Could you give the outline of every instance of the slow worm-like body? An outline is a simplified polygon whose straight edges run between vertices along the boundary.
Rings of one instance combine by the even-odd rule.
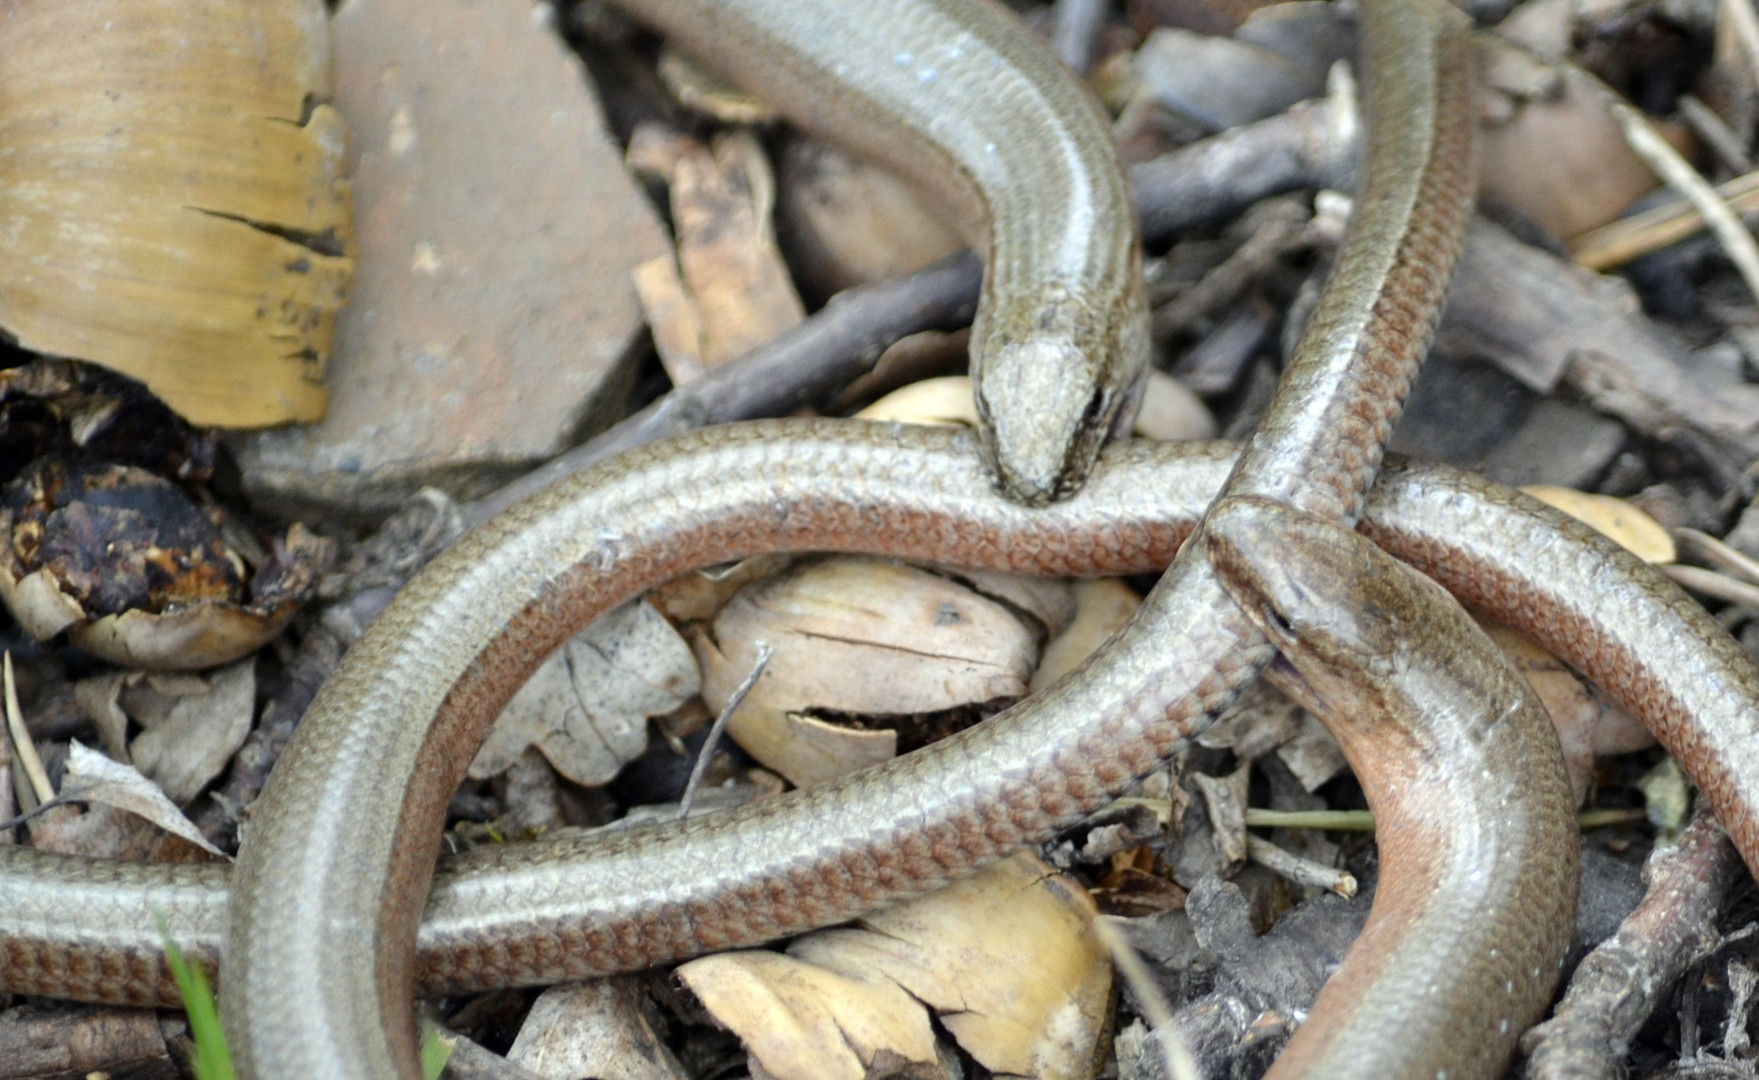
[[[1720,793],[1716,808],[1752,858],[1759,788],[1759,668],[1718,623],[1668,579],[1590,528],[1504,486],[1444,467],[1389,461],[1368,500],[1361,531],[1394,554],[1442,578],[1451,591],[1541,642],[1653,725],[1693,776]],[[968,433],[817,421],[775,421],[685,437],[644,451],[631,466],[707,498],[706,514],[718,517],[743,497],[725,478],[815,463],[793,490],[833,521],[877,521],[906,516],[916,526],[892,554],[933,555],[943,534],[979,536],[967,562],[1081,571],[1154,569],[1191,532],[1238,456],[1227,444],[1163,445],[1132,442],[1109,447],[1089,489],[1048,516],[1023,511],[992,492]],[[766,871],[755,853],[797,842],[802,828],[847,835],[868,822],[866,807],[903,764],[689,823],[613,837],[590,836],[480,850],[442,861],[421,924],[417,984],[423,994],[553,982],[665,961],[694,946],[648,928],[669,926],[674,906],[701,895],[701,908],[737,915],[715,897],[750,892]],[[14,992],[121,1003],[176,1004],[153,915],[163,912],[173,939],[210,969],[217,964],[226,918],[227,867],[130,864],[0,846],[0,988]],[[924,750],[936,768],[965,769],[977,761],[968,744]],[[1453,994],[1450,1005],[1487,1016],[1497,1003]],[[1036,739],[1033,731],[1011,731],[998,756]],[[1451,777],[1456,790],[1507,777]],[[1451,947],[1426,939],[1408,942],[1419,951]]]
[[[656,28],[808,129],[883,162],[937,196],[986,260],[985,280],[971,334],[971,368],[985,450],[1004,493],[1029,505],[1069,495],[1083,481],[1125,400],[1132,397],[1149,355],[1148,317],[1137,244],[1136,217],[1106,117],[1080,82],[995,0],[786,0],[617,0],[631,16]]]
[[[1573,797],[1554,726],[1531,687],[1447,592],[1344,527],[1264,500],[1234,499],[1219,503],[1206,522],[1210,559],[1229,594],[1280,652],[1267,673],[1335,736],[1374,813],[1380,870],[1371,916],[1265,1080],[1496,1080],[1506,1072],[1520,1036],[1548,1006],[1575,921],[1579,852]]]
[[[928,528],[915,504],[831,504],[794,496],[817,473],[859,488],[862,476],[834,458],[770,457],[764,447],[706,483],[654,470],[652,455],[633,454],[570,479],[497,517],[433,561],[383,613],[316,698],[257,802],[232,876],[221,979],[221,1015],[245,1080],[415,1078],[419,1074],[411,1014],[416,936],[449,797],[492,719],[545,655],[598,613],[683,569],[771,550],[909,548],[920,556],[1051,572],[1108,562],[1096,547],[1070,562],[1054,507],[1031,514],[1018,548],[991,554],[996,538],[969,527]],[[768,938],[849,917],[948,880],[1049,835],[1106,802],[1213,718],[1268,661],[1271,651],[1226,599],[1195,543],[1172,565],[1133,623],[1080,672],[980,728],[877,771],[868,781],[775,804],[740,840],[715,818],[690,828],[706,845],[633,844],[604,851],[603,876],[642,906],[639,921],[598,923],[578,944],[614,967]],[[1371,0],[1362,7],[1369,138],[1351,227],[1280,388],[1226,490],[1285,499],[1315,513],[1354,520],[1425,348],[1462,238],[1474,191],[1472,62],[1464,17],[1440,0]],[[844,799],[854,814],[826,816],[827,798]],[[701,437],[731,446],[744,437],[724,432]],[[955,16],[977,9],[929,3]]]

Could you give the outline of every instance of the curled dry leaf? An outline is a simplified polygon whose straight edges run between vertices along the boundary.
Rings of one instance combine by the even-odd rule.
[[[799,786],[806,786],[895,755],[897,735],[890,731],[862,731],[826,724],[801,714],[813,711],[872,716],[895,716],[939,712],[956,706],[1023,696],[1036,650],[1034,635],[1007,608],[959,584],[920,569],[878,559],[834,558],[798,566],[781,576],[743,589],[715,618],[712,635],[700,635],[695,643],[703,674],[703,696],[718,711],[752,667],[761,641],[775,651],[763,676],[729,720],[728,733],[755,758]]]
[[[1140,596],[1125,583],[1116,579],[1084,579],[1074,583],[1075,614],[1065,629],[1047,643],[1030,683],[1030,690],[1035,693],[1048,686],[1079,665],[1132,617],[1141,601]]]
[[[469,775],[479,780],[505,771],[528,746],[536,746],[564,777],[586,786],[605,784],[647,748],[647,717],[670,712],[698,693],[701,681],[689,647],[665,618],[646,601],[635,601],[619,608],[590,624],[547,660],[504,709],[470,767]]]
[[[967,376],[943,376],[914,382],[883,396],[855,414],[855,418],[886,422],[890,421],[928,425],[976,427],[977,419],[970,381]]]
[[[1111,960],[1091,927],[1097,910],[1084,890],[1031,855],[1019,855],[923,897],[888,908],[862,920],[861,928],[824,931],[797,939],[783,957],[761,952],[732,953],[687,963],[677,973],[719,1021],[741,1035],[756,1064],[774,1076],[875,1076],[877,1071],[812,1072],[820,1062],[855,1060],[870,1066],[883,1035],[901,1060],[929,1064],[933,1039],[924,1007],[930,1008],[963,1048],[991,1073],[1048,1079],[1091,1077],[1110,1002]]]
[[[330,105],[328,17],[320,0],[125,0],[95,6],[20,0],[8,4],[0,28],[0,144],[8,149],[0,171],[0,325],[29,350],[99,363],[141,380],[186,418],[201,426],[252,427],[315,419],[326,407],[322,380],[334,323],[352,274],[348,184],[342,177],[344,125]]]
[[[739,1036],[753,1061],[753,1072],[780,1080],[870,1080],[901,1075],[931,1079],[950,1076],[940,1063],[927,1010],[895,983],[876,976],[849,976],[772,952],[749,951],[720,954],[693,961],[676,970],[677,977],[698,997],[714,1019]]]
[[[1587,493],[1568,488],[1544,485],[1522,487],[1523,492],[1589,525],[1648,562],[1658,564],[1673,563],[1677,557],[1676,545],[1667,529],[1649,515],[1622,499]]]
[[[218,857],[224,857],[222,852],[211,844],[161,789],[134,767],[117,762],[75,741],[70,744],[68,765],[63,777],[60,795],[68,799],[106,805],[132,813]]]
[[[295,525],[251,576],[243,557],[228,545],[211,515],[193,503],[181,488],[142,469],[76,458],[50,457],[34,462],[0,495],[0,599],[29,634],[44,641],[65,630],[73,643],[123,667],[190,671],[225,664],[253,651],[278,634],[333,557],[333,544]]]
[[[1145,379],[1142,401],[1132,429],[1137,437],[1166,441],[1184,441],[1214,438],[1217,432],[1215,419],[1201,399],[1184,384],[1158,369],[1151,369]]]
[[[665,257],[643,264],[634,271],[634,284],[649,319],[662,360],[674,382],[682,384],[702,371],[767,341],[800,322],[806,313],[773,236],[774,181],[760,146],[750,134],[724,134],[708,145],[691,138],[639,128],[630,146],[630,164],[667,179],[676,234],[677,264]]]

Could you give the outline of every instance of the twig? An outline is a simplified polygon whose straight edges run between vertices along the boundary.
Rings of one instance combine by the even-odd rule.
[[[1759,15],[1756,15],[1750,0],[1719,0],[1717,10],[1720,20],[1729,27],[1750,68],[1749,75],[1754,82],[1759,83]]]
[[[1720,159],[1724,167],[1733,173],[1745,173],[1752,170],[1753,166],[1741,139],[1718,114],[1696,96],[1689,94],[1682,96],[1677,103],[1681,116]]]
[[[1677,201],[1624,217],[1570,239],[1567,244],[1571,259],[1578,265],[1590,270],[1605,271],[1687,238],[1705,227],[1704,218],[1690,202]],[[1759,172],[1750,172],[1724,182],[1715,189],[1719,197],[1738,212],[1759,211]]]
[[[1737,575],[1759,585],[1759,561],[1748,556],[1719,539],[1695,529],[1682,527],[1672,530],[1677,537],[1688,540],[1699,547],[1709,561],[1724,572]]]
[[[702,377],[675,389],[598,436],[481,499],[460,507],[468,523],[473,525],[559,479],[614,454],[669,436],[705,426],[785,413],[820,398],[870,369],[886,346],[906,335],[931,330],[952,330],[970,322],[982,274],[978,259],[967,251],[907,277],[846,291],[815,315],[762,346],[707,371]]]
[[[1553,1018],[1531,1029],[1521,1040],[1522,1051],[1529,1055],[1528,1077],[1539,1080],[1621,1075],[1624,1056],[1631,1039],[1686,967],[1719,942],[1714,923],[1720,903],[1742,865],[1734,846],[1709,814],[1701,810],[1675,846],[1656,849],[1644,870],[1649,888],[1643,900],[1613,935],[1585,956]]]
[[[36,804],[49,802],[55,794],[30,735],[24,724],[16,690],[11,653],[8,649],[3,656],[3,677],[7,725],[18,760],[30,784],[30,790],[19,792],[21,804],[29,800],[33,805],[23,809],[32,810]]]
[[[1744,607],[1751,611],[1759,612],[1759,587],[1727,576],[1718,572],[1697,567],[1677,565],[1666,565],[1657,567],[1675,582],[1693,591],[1712,598]]]
[[[1054,9],[1050,38],[1051,49],[1063,63],[1078,74],[1085,75],[1092,65],[1096,55],[1099,37],[1111,6],[1109,0],[1057,0]]]
[[[1169,1080],[1201,1080],[1196,1062],[1174,1024],[1171,1006],[1140,955],[1118,930],[1102,917],[1096,917],[1091,921],[1097,937],[1110,954],[1115,966],[1135,995],[1144,1019],[1161,1050],[1163,1067]]]
[[[1247,838],[1247,852],[1249,858],[1282,877],[1303,886],[1327,890],[1347,899],[1356,895],[1358,884],[1354,876],[1348,872],[1291,853],[1266,840],[1249,834]]]
[[[1247,808],[1245,824],[1249,827],[1275,827],[1371,832],[1374,826],[1371,812],[1364,810],[1286,811],[1256,808]]]
[[[694,763],[682,796],[677,816],[680,821],[688,816],[696,793],[704,775],[709,761],[724,732],[730,717],[738,708],[756,684],[773,655],[773,649],[767,642],[759,641],[756,645],[756,657],[748,674],[729,696],[710,729]]]
[[[1269,267],[1306,243],[1306,232],[1311,216],[1304,206],[1278,200],[1263,204],[1263,214],[1248,215],[1249,236],[1239,247],[1192,286],[1154,313],[1151,326],[1155,338],[1163,341],[1188,330],[1199,321],[1210,317],[1232,305],[1251,283],[1261,279]]]
[[[1648,164],[1658,177],[1692,203],[1702,216],[1755,297],[1759,299],[1759,246],[1730,207],[1715,190],[1655,129],[1646,116],[1599,80],[1585,71],[1579,71],[1584,83],[1598,96],[1609,113],[1620,126],[1631,149]]]

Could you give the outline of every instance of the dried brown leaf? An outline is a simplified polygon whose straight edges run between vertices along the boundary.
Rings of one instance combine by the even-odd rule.
[[[471,764],[469,774],[477,780],[503,772],[527,747],[535,745],[562,775],[580,785],[606,784],[627,763],[640,755],[647,747],[647,718],[672,711],[697,693],[701,685],[697,667],[688,645],[650,603],[636,600],[593,622],[552,655],[507,705]]]

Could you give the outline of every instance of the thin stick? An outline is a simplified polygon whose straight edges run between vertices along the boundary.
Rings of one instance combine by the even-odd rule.
[[[1759,299],[1759,245],[1711,184],[1700,174],[1657,132],[1646,116],[1593,76],[1582,71],[1582,79],[1601,99],[1605,108],[1620,126],[1631,149],[1649,165],[1656,175],[1696,207],[1755,297]]]
[[[1324,889],[1347,899],[1354,897],[1358,890],[1358,882],[1351,873],[1294,854],[1262,838],[1249,834],[1247,838],[1247,852],[1249,858],[1282,877],[1302,886]]]
[[[773,648],[766,642],[759,641],[756,647],[756,658],[749,673],[731,694],[712,725],[694,764],[681,800],[677,817],[681,820],[687,817],[709,761],[724,732],[730,717],[742,703],[762,674],[773,654]]]
[[[1737,575],[1755,584],[1759,584],[1759,562],[1721,540],[1695,529],[1681,527],[1674,531],[1676,536],[1689,540],[1700,548],[1711,563],[1724,572]]]
[[[1706,596],[1729,603],[1736,604],[1759,613],[1759,587],[1726,576],[1718,572],[1697,567],[1674,565],[1665,565],[1657,567],[1669,577],[1684,587]]]
[[[1160,1047],[1165,1074],[1172,1080],[1201,1080],[1195,1059],[1174,1025],[1171,1006],[1140,955],[1118,930],[1102,917],[1096,917],[1091,921],[1097,937],[1111,955],[1114,965],[1135,994],[1144,1018]]]

